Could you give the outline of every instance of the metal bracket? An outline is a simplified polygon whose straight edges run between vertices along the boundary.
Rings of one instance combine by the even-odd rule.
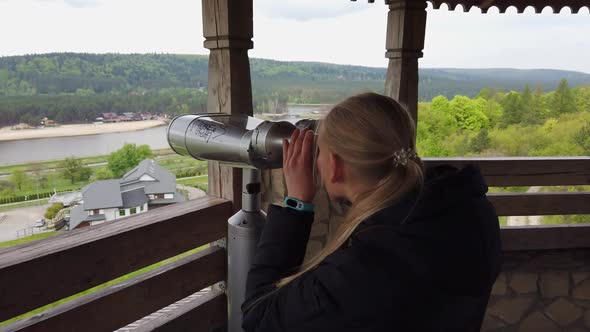
[[[212,287],[217,288],[224,293],[227,294],[227,290],[226,283],[225,281],[221,281]]]
[[[223,238],[216,241],[212,242],[212,245],[215,246],[222,248],[227,249],[227,242],[226,238]]]

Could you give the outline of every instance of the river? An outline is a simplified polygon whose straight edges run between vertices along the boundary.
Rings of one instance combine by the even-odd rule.
[[[169,148],[166,137],[166,126],[162,126],[138,131],[67,137],[33,139],[10,141],[0,141],[0,165],[9,164],[25,163],[38,161],[62,159],[73,156],[78,157],[83,157],[101,155],[106,155],[122,147],[125,143],[144,144],[148,145],[153,149],[158,149]],[[309,105],[298,105],[296,106],[289,106],[289,113],[291,118],[317,110],[320,107]]]
[[[0,164],[8,164],[23,163],[46,160],[62,159],[73,156],[78,157],[105,155],[110,153],[120,148],[126,143],[145,144],[149,145],[153,149],[169,148],[166,138],[166,126],[161,126],[138,131],[79,136],[50,138],[33,139],[10,141],[0,141]]]

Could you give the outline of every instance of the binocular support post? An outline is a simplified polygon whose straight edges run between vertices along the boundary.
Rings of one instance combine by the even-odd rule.
[[[227,277],[228,321],[228,332],[241,332],[242,316],[241,306],[245,299],[246,278],[253,261],[256,248],[267,215],[260,209],[261,174],[261,170],[244,168],[243,173],[242,200],[242,210],[239,211],[228,220],[227,253],[227,266],[228,270]]]

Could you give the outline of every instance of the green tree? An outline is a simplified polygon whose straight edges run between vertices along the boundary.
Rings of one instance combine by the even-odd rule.
[[[489,137],[488,131],[485,127],[484,129],[480,130],[476,136],[470,141],[470,149],[471,151],[479,153],[489,148],[491,143],[491,139]]]
[[[579,112],[580,111],[590,112],[590,86],[584,86],[580,87],[573,88],[573,92],[575,97],[576,108]]]
[[[485,100],[482,98],[472,100],[465,96],[456,95],[450,103],[451,112],[455,117],[459,128],[470,130],[479,130],[489,126],[489,120],[484,113]]]
[[[427,107],[423,107],[423,111],[428,113],[422,116],[421,122],[428,126],[428,131],[432,133],[436,138],[441,139],[456,131],[457,127],[457,121],[453,114],[452,115],[450,104],[447,98],[443,96],[438,96],[433,98],[429,108]]]
[[[512,91],[504,97],[502,104],[503,110],[503,114],[502,118],[500,122],[501,127],[505,127],[512,124],[519,124],[522,120],[523,114],[522,99],[519,93],[515,91]]]
[[[545,105],[542,87],[539,85],[537,85],[533,94],[530,99],[529,105],[524,114],[522,119],[523,123],[534,125],[538,125],[543,123],[550,115],[547,110]]]
[[[92,170],[88,167],[83,165],[80,160],[71,157],[63,160],[58,164],[58,168],[60,168],[60,172],[63,178],[70,180],[71,184],[72,184],[78,181],[87,181],[92,174]]]
[[[153,154],[148,145],[142,145],[138,147],[134,144],[125,144],[122,148],[110,154],[108,158],[108,168],[114,177],[118,178],[120,177],[137,165],[146,158],[153,158]]]
[[[494,99],[490,99],[486,101],[483,111],[484,115],[489,119],[489,124],[490,128],[492,128],[497,127],[500,122],[501,119],[503,114],[503,110],[501,105],[495,100]]]
[[[448,156],[449,152],[444,145],[445,139],[450,135],[457,130],[455,119],[447,112],[443,111],[440,107],[435,110],[432,102],[429,106],[427,103],[419,103],[418,117],[417,140],[417,146],[421,155],[426,156],[434,156],[439,157]],[[448,102],[445,97],[435,97],[434,99],[442,100],[441,98],[445,100],[448,108]]]
[[[587,123],[575,134],[574,139],[575,143],[581,147],[586,155],[590,155],[590,124]]]
[[[534,119],[534,115],[531,115],[532,111],[533,113],[532,106],[533,94],[530,88],[527,83],[521,95],[521,106],[522,108],[521,112],[522,116],[521,118],[521,122],[526,124],[530,124],[531,123],[527,121]]]
[[[16,187],[19,191],[25,189],[29,182],[30,182],[30,178],[29,175],[19,168],[18,168],[13,171],[11,177],[10,175],[10,180]]]
[[[452,111],[451,110],[448,99],[444,96],[440,95],[434,98],[433,98],[430,105],[432,110],[438,112],[445,113],[449,113]]]
[[[53,219],[57,214],[60,210],[64,208],[64,205],[61,203],[55,203],[48,207],[44,215],[45,218],[48,219]]]
[[[552,97],[552,111],[558,114],[576,112],[576,106],[574,96],[572,91],[566,79],[562,79],[559,83],[557,88]]]
[[[112,179],[113,177],[113,176],[110,170],[106,167],[101,167],[101,168],[97,170],[94,174],[94,178],[97,180],[101,180]]]
[[[493,88],[485,88],[481,90],[476,97],[477,98],[482,98],[489,101],[495,98],[498,93],[497,89]]]

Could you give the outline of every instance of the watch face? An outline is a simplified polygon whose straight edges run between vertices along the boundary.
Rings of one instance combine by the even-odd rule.
[[[291,207],[296,208],[298,206],[297,202],[291,199],[287,199],[289,200],[286,200],[286,204]]]

